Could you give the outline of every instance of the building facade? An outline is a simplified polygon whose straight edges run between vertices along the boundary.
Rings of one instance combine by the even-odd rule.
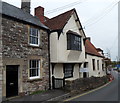
[[[65,85],[65,81],[71,81],[80,78],[84,78],[93,76],[97,77],[101,77],[105,75],[106,71],[104,70],[105,68],[102,51],[100,49],[96,49],[91,42],[88,41],[85,34],[81,24],[79,18],[75,9],[73,9],[58,15],[52,18],[45,17],[44,14],[44,8],[40,6],[36,8],[35,9],[35,15],[39,17],[39,18],[44,24],[50,28],[50,34],[49,38],[50,48],[50,67],[51,87],[53,88],[57,88],[61,87]]]
[[[1,29],[0,42],[2,47],[0,49],[0,88],[1,94],[0,94],[3,100],[10,97],[20,95],[27,95],[35,91],[42,90],[47,90],[49,87],[49,68],[48,39],[48,28],[40,22],[40,20],[30,14],[30,2],[23,2],[22,1],[22,5],[21,9],[9,4],[2,2],[1,23]],[[23,7],[23,3],[24,3],[24,7],[26,4],[26,8]]]
[[[40,20],[45,20],[44,24],[50,28],[50,59],[51,83],[51,87],[53,88],[57,88],[61,86],[62,86],[62,84],[57,86],[57,84],[63,83],[59,80],[65,80],[63,81],[70,80],[74,80],[79,78],[80,67],[82,67],[84,63],[85,59],[85,50],[84,41],[85,35],[83,29],[75,9],[70,10],[57,16],[50,19],[48,18],[44,18],[44,12],[42,7],[38,7],[34,10],[36,10],[36,15],[38,15],[39,16]],[[38,14],[43,14],[43,16],[41,16]],[[41,12],[42,10],[42,13]]]
[[[105,65],[103,52],[100,48],[98,49],[91,43],[90,39],[87,39],[86,37],[85,42],[85,54],[86,52],[85,56],[86,60],[85,61],[84,68],[87,68],[86,72],[81,73],[81,76],[84,77],[91,77],[92,76],[97,77],[101,77],[106,75],[106,70]]]
[[[40,7],[35,8],[35,16],[30,15],[30,0],[27,2],[22,2],[21,9],[9,4],[2,2],[2,11],[0,11],[1,17],[1,26],[0,45],[0,95],[3,100],[10,97],[20,95],[26,95],[30,94],[35,91],[51,89],[63,87],[67,81],[71,81],[80,78],[84,78],[93,76],[100,77],[104,76],[105,74],[103,58],[102,54],[94,46],[91,42],[87,39],[76,11],[75,9],[70,10],[50,19],[44,16],[44,8]]]

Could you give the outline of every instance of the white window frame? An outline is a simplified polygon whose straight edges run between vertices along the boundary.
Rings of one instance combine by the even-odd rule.
[[[32,60],[29,60],[29,79],[36,79],[40,78],[40,68],[41,64],[40,66],[40,60],[34,59],[30,59]],[[34,60],[38,61],[39,66],[38,67],[38,76],[30,77],[30,69],[33,69],[31,68],[30,67],[30,61],[32,61]]]
[[[29,38],[29,44],[32,46],[37,46],[37,48],[40,44],[40,30],[36,28],[30,27],[30,31]],[[38,44],[34,44],[30,43],[30,37],[34,37],[35,36],[31,35],[31,30],[34,29],[38,30]],[[36,38],[37,38],[37,37],[36,36]]]

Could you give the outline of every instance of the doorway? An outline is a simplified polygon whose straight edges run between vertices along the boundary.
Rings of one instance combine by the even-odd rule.
[[[6,67],[6,97],[8,97],[17,96],[18,94],[18,67],[20,66],[16,65],[9,65],[7,66]]]

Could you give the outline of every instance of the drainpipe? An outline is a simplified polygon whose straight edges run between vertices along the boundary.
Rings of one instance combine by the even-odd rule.
[[[49,68],[49,90],[51,90],[51,77],[50,64],[50,29],[48,32],[48,54],[49,62],[48,60]]]

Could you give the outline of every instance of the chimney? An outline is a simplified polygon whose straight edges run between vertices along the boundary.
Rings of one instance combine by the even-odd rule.
[[[37,16],[44,25],[45,20],[44,13],[44,8],[40,6],[36,8],[35,9],[35,16]]]
[[[30,13],[30,10],[31,0],[21,0],[21,9],[26,12]]]
[[[91,38],[89,37],[87,37],[85,38],[91,42]]]

